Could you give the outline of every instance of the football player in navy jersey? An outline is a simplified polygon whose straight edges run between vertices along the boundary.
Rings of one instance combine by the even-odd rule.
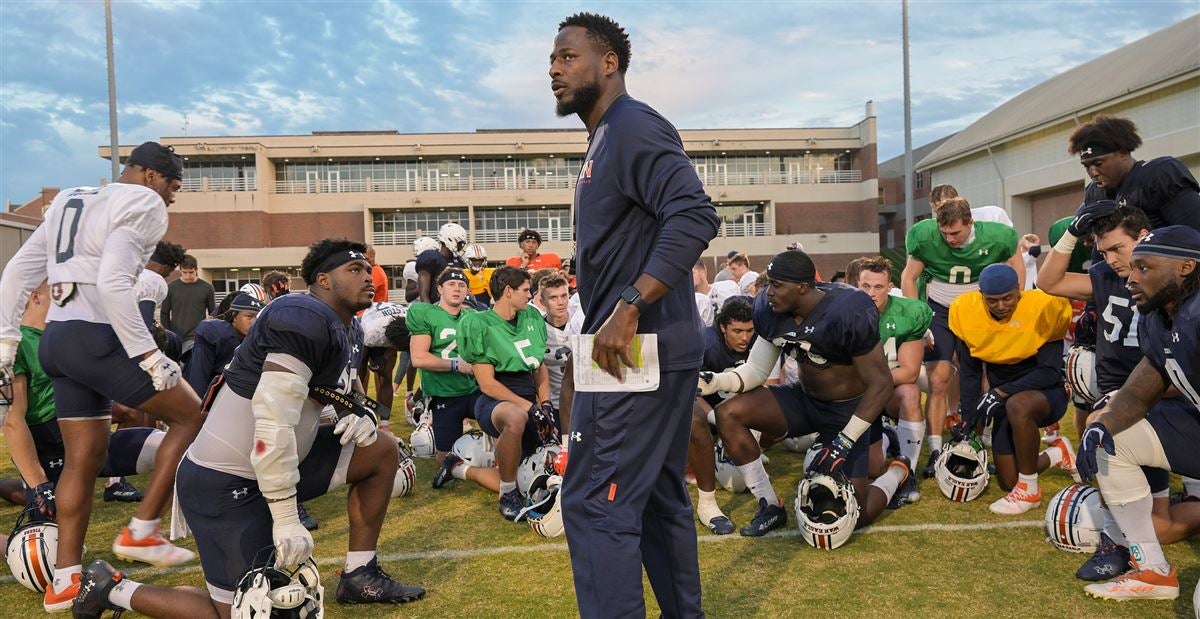
[[[733,533],[734,524],[718,507],[715,496],[716,487],[714,439],[709,421],[710,412],[723,400],[733,394],[714,393],[696,399],[693,411],[688,462],[695,476],[699,495],[696,507],[698,520],[717,536]],[[705,344],[702,371],[715,372],[731,371],[746,361],[754,334],[751,298],[738,296],[727,300],[716,316],[714,325],[704,330]]]
[[[208,591],[142,585],[125,578],[101,560],[87,566],[74,609],[76,617],[98,617],[106,609],[130,609],[154,617],[227,617],[241,576],[270,560],[272,546],[275,565],[286,569],[311,557],[314,540],[298,519],[296,501],[314,498],[348,483],[349,549],[336,596],[340,603],[400,603],[422,598],[423,588],[395,581],[380,569],[375,550],[398,468],[398,444],[388,436],[376,441],[376,412],[368,406],[339,404],[352,389],[362,394],[351,361],[354,347],[361,348],[361,331],[351,329],[354,313],[369,306],[375,292],[363,243],[326,239],[313,244],[302,264],[302,277],[309,287],[308,294],[290,294],[275,300],[262,310],[224,373],[224,381],[212,399],[203,429],[184,457],[177,475],[177,499],[186,523],[195,536]],[[319,424],[325,401],[339,409],[337,424]]]
[[[746,363],[728,372],[701,375],[700,388],[704,396],[719,391],[743,393],[718,405],[715,416],[721,439],[752,493],[758,500],[758,509],[751,523],[739,531],[744,536],[760,536],[786,524],[786,512],[771,483],[760,458],[759,446],[750,431],[759,430],[768,441],[818,432],[824,448],[814,461],[817,472],[834,475],[843,472],[851,480],[859,506],[863,506],[857,525],[867,525],[879,515],[911,471],[901,457],[882,475],[868,486],[867,438],[860,440],[886,406],[893,393],[893,381],[879,337],[878,312],[867,294],[842,284],[816,283],[815,267],[808,254],[794,249],[773,257],[767,269],[768,288],[755,299],[753,318],[756,338]],[[761,388],[782,353],[797,359],[801,367],[799,383]]]
[[[1078,156],[1092,182],[1085,188],[1084,203],[1105,199],[1114,200],[1118,205],[1134,207],[1145,211],[1153,227],[1172,225],[1187,225],[1200,230],[1200,187],[1188,168],[1182,161],[1173,157],[1161,157],[1146,161],[1135,160],[1131,154],[1143,144],[1135,124],[1128,119],[1099,114],[1090,121],[1078,127],[1070,137],[1068,151]]]
[[[1166,561],[1151,518],[1152,504],[1151,491],[1141,467],[1152,466],[1194,477],[1200,476],[1200,458],[1195,447],[1200,438],[1200,328],[1200,232],[1185,226],[1169,226],[1153,230],[1134,246],[1127,285],[1141,315],[1138,337],[1144,357],[1126,381],[1108,400],[1102,402],[1080,440],[1078,467],[1083,478],[1096,477],[1107,505],[1128,542],[1133,570],[1108,582],[1086,585],[1086,593],[1108,599],[1175,599],[1180,587],[1175,569]],[[1147,412],[1164,397],[1172,386],[1180,392],[1188,405],[1152,416]]]

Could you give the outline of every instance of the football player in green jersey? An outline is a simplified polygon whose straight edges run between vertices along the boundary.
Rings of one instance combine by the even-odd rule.
[[[1025,270],[1022,255],[1017,251],[1018,235],[1014,229],[1006,225],[992,222],[974,221],[969,203],[964,198],[952,198],[938,208],[935,219],[918,222],[909,231],[906,238],[908,259],[901,276],[901,288],[905,297],[918,299],[917,281],[927,274],[926,299],[934,313],[931,328],[934,338],[934,348],[925,355],[929,384],[929,393],[926,403],[926,417],[929,434],[930,459],[924,471],[926,478],[933,475],[933,464],[940,449],[946,414],[950,410],[948,392],[955,341],[947,323],[950,303],[961,294],[978,289],[978,276],[989,264],[1005,262],[1018,272],[1022,288]]]
[[[885,409],[887,416],[898,419],[896,436],[900,453],[911,461],[917,463],[926,429],[926,424],[920,405],[920,393],[917,382],[923,368],[926,338],[932,318],[932,311],[928,305],[917,300],[891,295],[891,262],[881,256],[857,258],[847,268],[848,283],[864,291],[872,299],[880,315],[879,324],[880,337],[894,384],[894,392]],[[890,506],[897,507],[903,504],[915,502],[920,498],[915,475],[910,475],[892,499]]]
[[[557,438],[547,369],[542,362],[546,350],[547,336],[545,321],[536,307],[530,305],[530,276],[525,270],[505,265],[496,269],[488,285],[495,304],[490,310],[470,314],[462,321],[458,341],[462,358],[471,363],[482,394],[475,403],[475,417],[484,432],[496,439],[496,459],[500,474],[499,505],[501,514],[508,520],[515,520],[524,506],[516,481],[523,449],[532,450],[540,444]]]

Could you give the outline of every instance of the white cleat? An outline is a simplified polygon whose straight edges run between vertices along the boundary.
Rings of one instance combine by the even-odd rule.
[[[141,540],[135,540],[128,527],[123,527],[113,544],[112,551],[119,558],[126,561],[147,563],[156,567],[171,567],[189,563],[195,559],[195,552],[176,546],[161,536],[158,532]]]
[[[1110,581],[1090,584],[1084,587],[1086,593],[1097,598],[1120,601],[1140,599],[1175,600],[1179,594],[1179,582],[1173,566],[1167,575],[1163,575],[1154,570],[1149,569],[1133,571]]]
[[[1023,484],[1019,484],[1007,495],[992,503],[989,508],[993,513],[1004,515],[1017,515],[1025,513],[1041,504],[1042,496],[1040,490],[1035,494],[1027,493]]]

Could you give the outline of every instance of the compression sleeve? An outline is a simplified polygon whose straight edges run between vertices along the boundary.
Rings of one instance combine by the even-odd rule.
[[[261,492],[267,500],[278,501],[295,495],[300,475],[298,469],[299,463],[295,430],[300,421],[301,411],[309,391],[307,381],[297,374],[281,371],[269,371],[262,374],[251,401],[251,407],[254,420],[254,442],[250,460]]]
[[[31,293],[46,277],[47,248],[46,235],[47,226],[43,224],[37,228],[6,265],[0,278],[0,339],[21,340],[19,327],[25,307]]]

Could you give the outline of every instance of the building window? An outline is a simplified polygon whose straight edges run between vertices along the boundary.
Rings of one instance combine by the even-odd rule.
[[[254,154],[220,158],[189,156],[184,159],[183,176],[180,191],[251,191],[256,189],[256,166]]]
[[[229,268],[204,269],[214,288],[216,302],[219,304],[224,297],[238,291],[243,286],[250,283],[260,284],[262,274],[275,270],[286,273],[293,278],[300,278],[300,268],[296,266],[283,267],[279,266],[265,267]]]
[[[728,237],[759,236],[766,236],[768,232],[765,220],[766,207],[764,203],[741,204],[720,203],[714,207],[722,223],[719,235]]]
[[[918,191],[922,189],[924,185],[925,173],[921,172],[915,172],[914,186],[914,190]]]
[[[476,226],[475,241],[483,243],[516,243],[518,234],[525,229],[534,229],[542,235],[543,241],[571,241],[570,211],[568,206],[543,206],[534,208],[518,208],[476,209]]]
[[[462,224],[464,228],[468,228],[468,211],[464,209],[441,209],[428,211],[414,210],[372,211],[373,231],[373,245],[408,245],[421,236],[436,237],[441,226],[446,223],[455,222]]]

